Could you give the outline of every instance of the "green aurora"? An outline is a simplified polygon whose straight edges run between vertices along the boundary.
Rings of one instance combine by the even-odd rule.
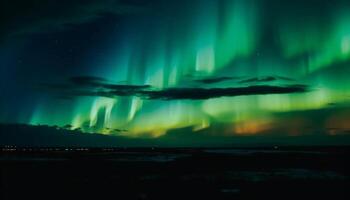
[[[1,82],[0,121],[4,123],[22,123],[36,125],[42,124],[80,130],[85,133],[97,133],[134,138],[157,138],[177,129],[185,129],[191,133],[223,137],[272,135],[281,136],[323,135],[336,136],[350,134],[350,4],[346,1],[308,1],[238,0],[144,1],[111,1],[89,1],[84,4],[65,3],[54,12],[55,5],[37,1],[48,10],[37,12],[40,6],[33,3],[31,7],[14,14],[9,14],[1,27],[5,31],[0,44],[1,76]],[[31,16],[23,22],[22,13]],[[71,52],[76,57],[68,59],[67,53]],[[8,2],[7,9],[13,8],[12,3]],[[55,47],[47,41],[59,43]],[[17,25],[9,26],[10,22]]]

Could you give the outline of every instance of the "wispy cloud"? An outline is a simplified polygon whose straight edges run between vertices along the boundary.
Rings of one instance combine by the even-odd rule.
[[[232,80],[237,79],[239,79],[239,77],[229,77],[223,76],[225,77],[218,77],[210,78],[206,78],[194,80],[194,81],[205,84],[211,84],[223,82]]]
[[[280,94],[301,93],[308,92],[310,88],[306,85],[290,85],[282,86],[260,85],[244,87],[209,88],[182,88],[178,87],[172,88],[156,89],[149,85],[126,85],[114,84],[110,81],[99,77],[83,76],[69,78],[68,83],[58,84],[43,84],[47,89],[57,93],[61,96],[69,97],[70,96],[99,96],[113,98],[120,96],[137,96],[146,99],[152,100],[156,99],[163,100],[203,100],[215,98],[228,97],[258,95]]]
[[[261,77],[256,77],[242,80],[237,83],[261,83],[277,81],[279,80],[284,81],[294,81],[294,79],[282,76],[265,76]]]
[[[257,95],[280,94],[299,93],[308,92],[308,86],[304,85],[275,86],[263,85],[258,86],[240,87],[232,88],[234,87],[226,88],[212,88],[208,89],[204,88],[173,88],[157,91],[141,91],[140,94],[145,97],[151,99],[156,99],[171,100],[180,99],[201,100],[214,98],[227,97],[244,96]]]

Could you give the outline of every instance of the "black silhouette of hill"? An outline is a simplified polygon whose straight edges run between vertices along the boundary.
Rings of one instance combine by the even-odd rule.
[[[98,147],[119,146],[127,144],[130,146],[137,145],[138,142],[142,142],[142,140],[134,141],[134,142],[124,137],[110,136],[99,134],[95,134],[83,133],[78,130],[69,130],[62,128],[54,126],[50,126],[42,125],[34,126],[23,124],[0,124],[0,145],[32,146],[68,146],[77,147],[81,146],[94,147]]]
[[[193,132],[191,127],[177,129],[173,129],[163,136],[156,138],[130,138],[118,135],[108,135],[89,133],[84,133],[79,130],[69,130],[70,127],[63,127],[42,125],[10,124],[0,124],[0,145],[14,145],[18,146],[49,147],[65,146],[74,147],[170,147],[174,148],[179,147],[242,147],[260,147],[283,146],[346,146],[350,145],[350,134],[334,136],[324,135],[309,135],[293,137],[287,136],[278,136],[274,133],[270,135],[250,136],[225,136],[215,135],[205,130],[197,132]]]

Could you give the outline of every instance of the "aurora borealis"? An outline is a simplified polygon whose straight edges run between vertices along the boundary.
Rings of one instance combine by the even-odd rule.
[[[320,0],[301,1],[253,0],[186,0],[174,1],[160,0],[138,1],[134,0],[42,1],[5,1],[0,2],[0,93],[0,122],[57,126],[81,131],[85,134],[94,133],[132,138],[159,138],[177,130],[185,130],[178,137],[185,134],[225,139],[236,136],[314,136],[325,135],[329,136],[348,135],[350,130],[350,2],[345,0],[326,1]]]

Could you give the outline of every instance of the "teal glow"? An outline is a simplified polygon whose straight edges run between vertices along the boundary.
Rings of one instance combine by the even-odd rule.
[[[206,131],[211,134],[226,135],[256,135],[268,132],[284,132],[290,135],[302,134],[305,127],[311,127],[315,133],[321,129],[328,133],[332,122],[337,130],[345,131],[350,128],[350,116],[348,111],[338,111],[350,106],[350,80],[348,76],[350,69],[350,6],[338,5],[328,8],[319,5],[315,7],[300,3],[290,1],[285,6],[261,0],[194,0],[180,2],[160,1],[153,5],[148,5],[138,13],[112,13],[113,17],[99,13],[91,19],[84,19],[78,25],[72,22],[56,34],[75,33],[80,31],[79,26],[83,27],[91,25],[90,30],[103,32],[101,27],[105,22],[111,32],[102,36],[90,38],[86,43],[92,43],[90,48],[80,48],[81,63],[72,59],[67,61],[59,57],[55,62],[64,60],[63,64],[50,71],[51,75],[43,78],[42,82],[67,83],[70,77],[79,76],[93,76],[108,80],[110,84],[133,86],[151,86],[147,91],[164,91],[175,88],[235,88],[266,85],[273,86],[308,85],[310,90],[303,93],[252,95],[244,95],[237,97],[223,97],[194,100],[188,99],[148,99],[141,95],[89,96],[77,95],[66,101],[55,100],[56,91],[40,91],[34,103],[28,103],[30,109],[19,110],[12,121],[33,124],[44,124],[62,126],[69,125],[70,129],[79,129],[84,132],[126,136],[131,138],[142,137],[154,138],[163,136],[173,130],[187,128],[195,133]],[[326,112],[322,119],[315,115],[315,120],[304,116],[302,112],[313,112],[321,110]],[[0,121],[8,121],[6,112],[0,110]],[[77,62],[80,68],[69,71],[64,68],[73,68]],[[106,89],[100,86],[91,90],[94,92]],[[287,125],[289,119],[292,125]]]

